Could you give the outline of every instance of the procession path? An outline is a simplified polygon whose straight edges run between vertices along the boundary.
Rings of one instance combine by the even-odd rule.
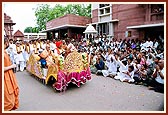
[[[69,86],[67,90],[66,91],[61,93],[57,92],[54,91],[51,87],[47,85],[43,85],[40,81],[37,80],[27,72],[25,71],[23,72],[17,72],[16,74],[20,90],[20,108],[16,111],[48,111],[61,112],[59,111],[66,112],[68,111],[73,112],[71,111],[78,112],[76,111],[85,112],[105,112],[105,111],[113,113],[113,112],[124,111],[135,111],[139,112],[150,111],[155,111],[164,112],[164,99],[165,95],[164,94],[155,92],[151,90],[148,90],[147,87],[143,86],[125,83],[115,80],[111,78],[107,77],[92,75],[92,79],[85,84],[83,85],[79,88],[77,86],[73,85]]]

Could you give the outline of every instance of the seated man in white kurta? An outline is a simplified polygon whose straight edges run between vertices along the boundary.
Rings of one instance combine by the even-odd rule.
[[[117,62],[114,55],[111,55],[110,58],[109,62],[107,66],[108,69],[106,70],[102,70],[103,76],[105,76],[106,77],[110,75],[115,76],[117,73]]]

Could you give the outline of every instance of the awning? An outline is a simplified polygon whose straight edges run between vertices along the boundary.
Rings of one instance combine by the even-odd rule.
[[[86,28],[86,26],[76,25],[71,25],[67,24],[65,25],[59,26],[45,30],[39,32],[41,33],[50,31],[55,30],[63,29],[71,27],[80,28]]]
[[[164,26],[164,23],[159,23],[157,24],[150,24],[142,25],[132,26],[128,26],[127,29],[135,29],[142,28],[153,27]]]

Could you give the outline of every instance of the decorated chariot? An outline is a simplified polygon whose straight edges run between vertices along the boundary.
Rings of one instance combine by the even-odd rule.
[[[45,84],[52,84],[52,87],[57,91],[62,91],[66,90],[69,84],[72,83],[79,87],[82,85],[80,84],[85,84],[87,81],[91,79],[91,74],[88,61],[88,55],[85,53],[78,53],[77,51],[73,51],[73,52],[68,54],[65,59],[61,56],[54,56],[53,59],[54,64],[50,64],[47,68],[43,68],[41,65],[40,58],[37,54],[31,54],[27,63],[26,70],[27,68],[27,71],[34,75],[34,76]]]

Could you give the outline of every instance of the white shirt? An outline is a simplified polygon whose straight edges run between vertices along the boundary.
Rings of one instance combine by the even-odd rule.
[[[50,44],[50,50],[52,50],[56,49],[56,43],[55,45],[52,41]]]
[[[108,54],[108,51],[105,56],[106,61],[105,64],[109,69],[109,63],[110,65],[111,61],[112,54]]]
[[[42,49],[45,50],[46,48],[46,44],[45,42],[42,46]]]
[[[96,63],[97,58],[98,58],[96,54],[95,57],[94,55],[92,62],[94,66]]]
[[[162,60],[164,57],[163,53],[159,53],[161,54],[157,54]]]
[[[32,53],[34,50],[33,44],[30,44],[30,52]]]
[[[15,54],[16,56],[17,52],[16,49],[16,45],[14,44],[9,44],[9,46],[7,50],[8,50],[8,53],[10,53],[10,52]]]
[[[124,72],[128,70],[128,65],[125,66],[119,59],[118,62],[120,67],[119,70],[120,72]]]
[[[19,61],[25,61],[24,57],[23,56],[23,52],[19,53],[18,52],[16,60]],[[21,48],[20,46],[21,50],[22,52],[23,50],[22,46]]]
[[[113,61],[112,63],[110,59],[110,61],[108,69],[110,72],[117,72],[117,64],[118,64],[114,56],[112,54],[111,57],[113,60]]]
[[[158,44],[158,42],[155,42],[154,44],[154,48],[157,48]]]
[[[67,47],[71,50],[69,51],[73,51],[76,50],[75,46],[71,43],[69,43]]]
[[[94,40],[96,44],[97,43],[100,41],[97,39]]]
[[[157,77],[154,79],[159,83],[164,84],[164,79],[161,78],[159,73],[157,71]],[[162,68],[161,73],[164,74],[164,69],[163,70]]]
[[[94,47],[91,46],[90,48],[90,52],[92,52],[94,48]]]
[[[40,43],[37,43],[37,48],[40,49]]]
[[[101,38],[99,38],[99,43],[101,40]]]
[[[153,46],[153,42],[151,41],[146,41],[145,44],[145,49],[146,51],[150,48],[147,47],[151,47],[152,49]]]
[[[140,48],[141,46],[141,50],[144,49],[145,49],[146,45],[146,43],[141,43]]]

